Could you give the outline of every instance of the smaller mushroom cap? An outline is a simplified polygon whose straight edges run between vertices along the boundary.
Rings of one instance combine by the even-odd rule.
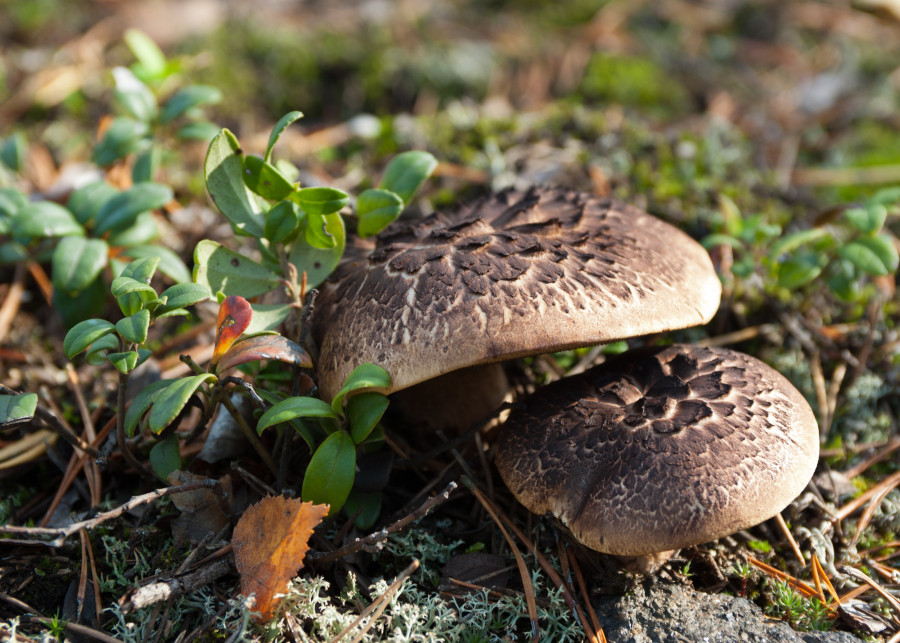
[[[438,213],[418,221],[398,224],[377,237],[375,249],[365,256],[353,252],[321,287],[311,322],[311,332],[319,351],[317,370],[319,387],[325,399],[331,399],[353,368],[368,361],[384,367],[392,377],[391,393],[462,368],[601,343],[701,324],[710,320],[719,306],[721,285],[706,250],[687,234],[636,207],[618,201],[562,189],[534,188],[527,191],[504,191],[447,214]]]
[[[578,540],[594,550],[624,556],[638,556],[707,542],[759,523],[777,514],[806,487],[817,466],[819,447],[817,423],[807,401],[780,373],[753,357],[732,350],[678,345],[662,348],[627,352],[579,375],[565,378],[539,390],[512,412],[502,428],[495,462],[507,486],[521,503],[536,514],[550,513],[560,519]]]

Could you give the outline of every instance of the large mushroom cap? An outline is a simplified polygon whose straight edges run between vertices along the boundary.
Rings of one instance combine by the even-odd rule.
[[[675,549],[713,540],[773,517],[804,489],[817,466],[819,442],[815,418],[805,398],[780,374],[755,358],[730,350],[677,345],[662,349],[631,351],[585,372],[541,388],[506,420],[497,446],[496,464],[507,486],[524,506],[538,514],[550,513],[559,518],[583,544],[598,551],[625,556],[635,556]]]
[[[322,287],[312,319],[312,333],[320,351],[318,363],[319,386],[327,400],[334,395],[353,368],[368,361],[381,365],[392,375],[392,392],[464,367],[600,343],[705,323],[717,309],[722,288],[705,250],[686,234],[633,206],[568,190],[535,188],[526,192],[508,191],[488,197],[448,215],[437,214],[378,236],[376,248],[367,257],[346,259]]]

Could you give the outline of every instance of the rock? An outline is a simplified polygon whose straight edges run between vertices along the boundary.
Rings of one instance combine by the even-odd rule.
[[[812,643],[859,643],[860,639],[846,632],[797,632],[786,623],[766,618],[758,606],[746,599],[719,594],[707,594],[650,575],[636,582],[622,595],[595,599],[594,606],[607,639],[619,643],[707,642]]]

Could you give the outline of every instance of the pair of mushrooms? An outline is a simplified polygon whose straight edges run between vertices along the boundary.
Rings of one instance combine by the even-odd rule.
[[[474,392],[487,386],[470,368],[527,356],[598,344],[707,323],[717,310],[722,289],[706,251],[685,233],[630,205],[562,189],[536,189],[498,193],[448,215],[438,214],[384,232],[369,255],[345,260],[319,293],[311,331],[319,349],[318,383],[326,399],[335,394],[348,373],[360,363],[375,362],[392,375],[391,394],[454,371]],[[558,517],[580,542],[598,551],[625,556],[642,556],[709,541],[761,522],[781,511],[809,482],[818,461],[818,431],[810,406],[784,377],[758,360],[732,350],[677,345],[627,352],[577,376],[566,377],[535,392],[509,414],[501,430],[495,462],[507,486],[526,508]]]

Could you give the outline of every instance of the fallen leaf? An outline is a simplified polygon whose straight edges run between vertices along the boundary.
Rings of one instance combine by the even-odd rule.
[[[265,498],[248,508],[235,527],[232,542],[236,566],[241,578],[241,593],[245,595],[256,594],[255,608],[260,614],[261,623],[270,620],[274,611],[276,594],[285,591],[288,582],[297,572],[308,549],[308,540],[314,528],[322,521],[329,511],[329,506],[279,496]]]
[[[312,367],[312,360],[303,348],[284,337],[279,335],[261,335],[240,340],[234,343],[221,358],[216,367],[216,373],[221,374],[233,367],[249,362],[266,359],[271,360],[276,360],[308,368]]]
[[[225,298],[220,307],[217,320],[217,330],[214,353],[212,359],[212,364],[216,364],[249,325],[252,317],[252,310],[248,301],[240,296],[233,295]]]
[[[175,543],[179,545],[188,542],[198,542],[210,535],[218,534],[229,522],[229,518],[222,506],[220,497],[211,489],[199,489],[171,495],[172,501],[181,513],[173,522],[172,529]],[[206,481],[207,477],[176,469],[167,476],[167,480],[174,485]],[[219,481],[228,497],[231,497],[230,477],[226,477]]]

